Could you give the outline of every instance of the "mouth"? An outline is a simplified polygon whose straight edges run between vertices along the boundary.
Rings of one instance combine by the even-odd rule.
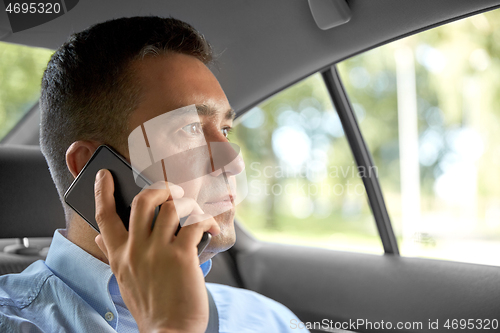
[[[220,214],[233,208],[234,206],[234,198],[232,195],[226,194],[225,195],[217,198],[211,199],[208,201],[204,203],[204,211],[213,215],[216,213]]]

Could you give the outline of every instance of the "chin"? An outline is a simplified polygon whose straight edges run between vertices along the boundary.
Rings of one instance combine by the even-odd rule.
[[[232,247],[235,243],[236,238],[234,226],[234,209],[232,209],[214,217],[220,228],[220,234],[214,237],[213,236],[211,241],[207,247],[204,251],[200,256],[200,261],[204,262],[221,252],[225,251]]]

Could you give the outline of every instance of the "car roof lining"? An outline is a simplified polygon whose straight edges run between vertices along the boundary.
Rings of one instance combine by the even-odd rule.
[[[254,1],[250,3],[235,2],[230,0],[196,1],[197,10],[193,10],[193,1],[173,0],[166,3],[160,0],[153,0],[145,2],[118,0],[106,1],[91,0],[79,2],[77,6],[63,16],[39,26],[17,33],[10,33],[5,11],[0,11],[0,39],[9,42],[55,49],[65,41],[70,33],[81,30],[92,24],[117,17],[155,14],[165,16],[171,16],[187,21],[202,32],[213,45],[218,58],[219,69],[213,69],[234,109],[240,114],[282,89],[306,77],[339,61],[382,44],[449,21],[500,6],[499,0],[421,0],[417,1],[371,0],[348,0],[353,17],[348,23],[323,32],[317,27],[311,14],[307,1],[293,0]]]

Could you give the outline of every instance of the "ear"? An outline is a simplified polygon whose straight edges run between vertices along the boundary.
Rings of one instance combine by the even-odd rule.
[[[69,170],[75,179],[95,151],[101,144],[97,142],[93,141],[85,141],[76,141],[70,146],[66,152],[66,163]]]

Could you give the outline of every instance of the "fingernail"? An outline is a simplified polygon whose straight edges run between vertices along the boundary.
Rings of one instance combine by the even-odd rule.
[[[96,175],[96,177],[95,182],[96,182],[102,178],[105,174],[105,172],[102,168],[101,171],[100,169]]]

